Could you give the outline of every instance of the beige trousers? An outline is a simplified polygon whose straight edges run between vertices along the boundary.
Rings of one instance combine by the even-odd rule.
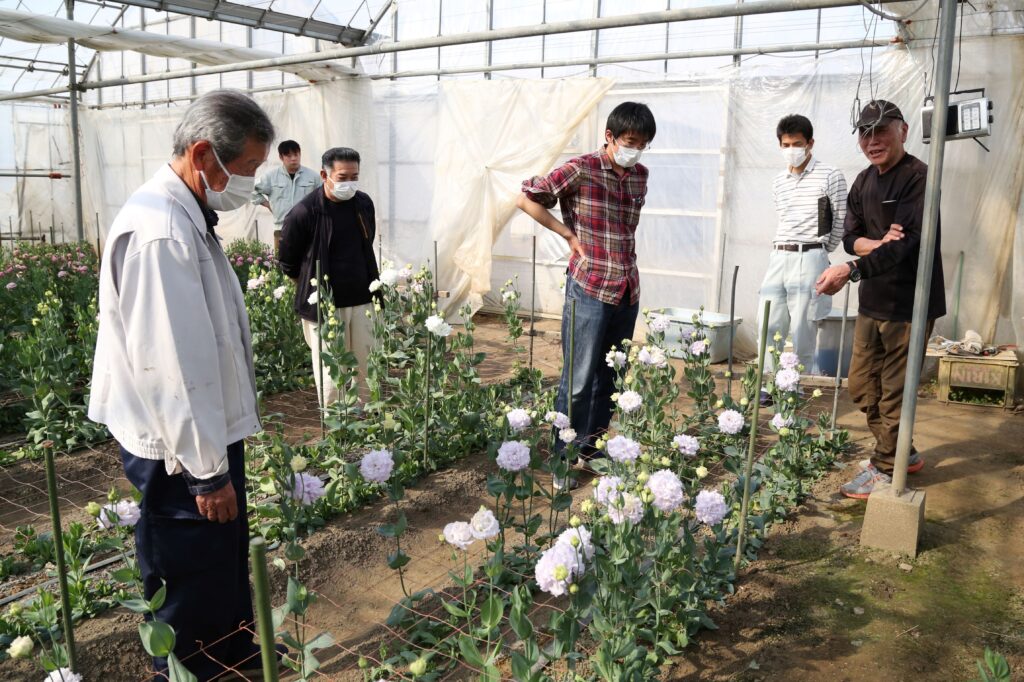
[[[360,400],[365,402],[369,397],[366,371],[368,358],[374,343],[372,321],[367,316],[368,311],[372,312],[372,303],[356,306],[335,309],[335,317],[344,324],[345,336],[345,348],[356,356],[358,372],[357,381]],[[340,389],[333,381],[325,364],[323,374],[324,385],[321,392],[319,365],[320,361],[318,323],[302,319],[303,334],[312,354],[312,363],[318,398],[322,395],[324,404],[332,404],[340,398]]]

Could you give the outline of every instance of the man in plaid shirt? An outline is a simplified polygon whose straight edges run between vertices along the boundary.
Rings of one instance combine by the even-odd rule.
[[[569,415],[585,458],[594,454],[594,442],[607,428],[611,418],[614,371],[605,358],[611,347],[632,338],[639,307],[640,290],[635,248],[635,233],[647,190],[648,169],[637,162],[657,132],[654,116],[646,105],[627,101],[617,106],[607,118],[604,146],[595,152],[572,159],[544,177],[534,177],[524,182],[516,205],[538,222],[566,240],[570,253],[562,323],[563,369],[555,409]],[[569,407],[569,353],[571,336],[574,340],[571,411]],[[557,220],[549,211],[560,200],[562,221]],[[575,334],[570,333],[572,303],[575,302]]]

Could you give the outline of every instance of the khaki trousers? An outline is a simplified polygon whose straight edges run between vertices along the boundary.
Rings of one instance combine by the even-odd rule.
[[[857,318],[854,331],[853,352],[848,381],[849,391],[854,402],[865,415],[868,425],[876,440],[875,451],[870,462],[883,473],[891,473],[894,465],[908,356],[911,324],[907,322],[879,320],[860,314]],[[926,337],[930,337],[934,321],[927,322]],[[917,362],[923,362],[923,355]]]
[[[357,381],[360,400],[364,402],[369,399],[369,390],[367,384],[367,361],[374,342],[372,322],[367,316],[367,311],[372,311],[372,304],[361,305],[335,309],[335,316],[344,324],[345,336],[345,348],[356,356],[358,372]],[[322,394],[324,403],[330,405],[340,398],[340,388],[333,382],[326,364],[323,373],[324,386],[321,394],[319,366],[319,340],[317,323],[302,319],[303,334],[312,354],[312,364],[318,399]]]

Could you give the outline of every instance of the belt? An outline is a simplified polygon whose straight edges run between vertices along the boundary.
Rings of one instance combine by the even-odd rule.
[[[772,249],[777,250],[791,252],[800,252],[822,248],[823,246],[819,241],[814,243],[781,244],[774,244]]]

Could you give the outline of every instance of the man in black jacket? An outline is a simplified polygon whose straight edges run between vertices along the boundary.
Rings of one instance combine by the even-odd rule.
[[[849,192],[843,242],[847,251],[858,259],[831,267],[822,274],[817,283],[818,293],[835,294],[849,281],[860,281],[859,312],[854,332],[853,354],[849,376],[849,394],[864,414],[876,441],[874,454],[857,477],[840,488],[844,496],[865,500],[879,483],[891,483],[907,365],[924,359],[908,357],[923,215],[927,165],[904,150],[908,127],[898,106],[884,100],[874,100],[865,106],[857,123],[860,147],[871,165],[859,174]],[[934,320],[946,313],[938,223],[927,317],[927,335],[931,332]],[[912,449],[907,473],[917,472],[925,465],[922,457]]]
[[[279,261],[283,272],[296,281],[295,309],[302,320],[304,336],[311,350],[315,379],[322,406],[338,401],[340,392],[325,366],[322,387],[318,370],[320,345],[317,312],[319,297],[330,290],[337,320],[344,324],[345,348],[355,355],[358,365],[360,398],[367,399],[366,361],[373,344],[372,324],[369,318],[372,308],[371,283],[380,277],[372,246],[375,235],[375,215],[373,202],[368,195],[358,190],[360,154],[351,148],[335,147],[323,153],[321,166],[322,191],[312,192],[296,204],[284,220],[279,250]],[[316,282],[317,262],[324,282]]]

